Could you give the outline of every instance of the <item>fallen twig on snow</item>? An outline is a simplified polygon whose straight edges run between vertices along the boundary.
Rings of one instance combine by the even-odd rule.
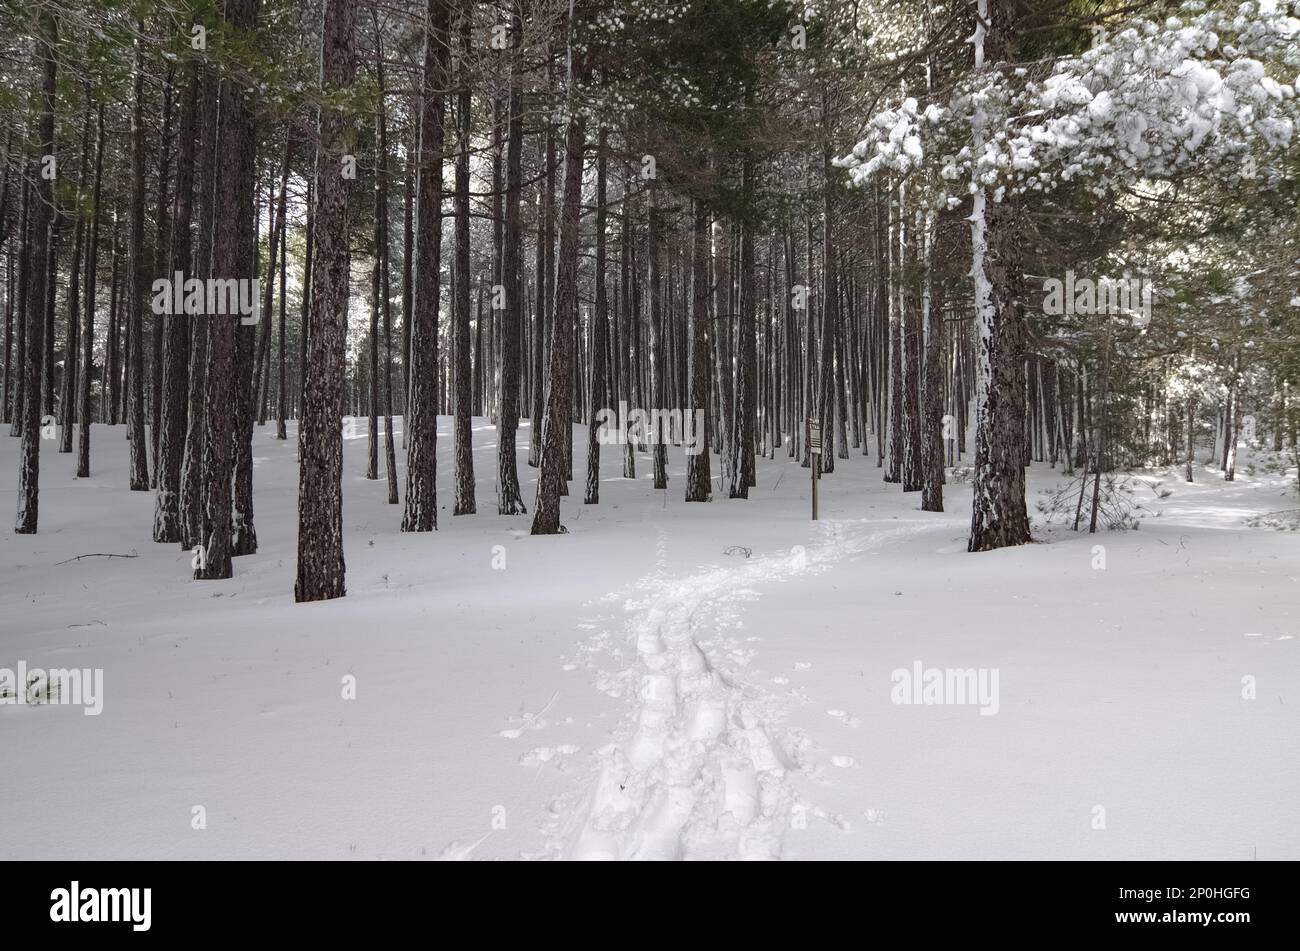
[[[90,553],[79,555],[61,562],[56,563],[56,566],[78,561],[84,558],[95,557],[118,558],[134,558],[138,557],[138,553],[134,551],[128,554],[114,553]]]

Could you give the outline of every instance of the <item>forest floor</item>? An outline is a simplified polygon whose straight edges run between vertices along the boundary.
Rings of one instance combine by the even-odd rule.
[[[452,518],[449,419],[439,420],[439,532],[403,535],[383,482],[365,481],[365,437],[345,443],[346,599],[295,606],[296,432],[277,443],[272,425],[255,431],[257,554],[237,559],[231,581],[191,582],[189,553],[150,541],[154,493],[129,493],[124,428],[94,427],[91,479],[73,479],[74,459],[43,444],[39,535],[0,534],[0,668],[103,668],[102,714],[63,704],[0,705],[0,858],[496,858],[621,857],[1299,859],[1300,553],[1295,534],[1247,524],[1265,513],[1296,508],[1293,473],[1240,470],[1235,484],[1202,467],[1188,486],[1173,472],[1136,474],[1171,491],[1135,531],[1089,535],[1035,525],[1036,544],[979,555],[966,554],[970,485],[947,485],[945,514],[928,514],[858,453],[821,481],[822,521],[809,521],[809,472],[784,455],[761,461],[750,501],[728,500],[718,487],[711,505],[683,503],[684,454],[671,449],[669,491],[653,490],[649,456],[638,456],[636,481],[622,479],[620,452],[604,447],[600,505],[582,505],[586,431],[579,431],[564,537],[529,537],[530,518],[495,515],[495,429],[475,421],[479,515]],[[893,673],[916,667],[976,670],[998,689],[981,703],[899,704]],[[0,510],[14,511],[19,440],[0,437]],[[1030,508],[1061,473],[1036,463],[1030,473]],[[519,429],[520,472],[531,513],[536,471],[525,466],[528,426]]]

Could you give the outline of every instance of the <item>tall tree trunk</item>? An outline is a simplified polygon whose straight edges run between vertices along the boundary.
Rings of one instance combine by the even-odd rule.
[[[812,464],[820,466],[822,473],[834,472],[835,361],[836,339],[839,333],[839,278],[834,226],[836,217],[834,202],[834,177],[831,162],[832,157],[828,143],[823,152],[824,201],[823,242],[823,298],[818,379],[820,391],[817,404],[821,433],[821,454]]]
[[[84,328],[81,341],[83,349],[79,378],[79,417],[77,478],[88,478],[90,474],[90,428],[92,421],[91,385],[93,374],[94,332],[102,175],[105,133],[104,122],[104,105],[101,100],[96,111],[96,150],[90,231],[85,267]],[[101,402],[106,394],[106,376],[101,375]]]
[[[402,530],[422,532],[437,528],[435,465],[438,405],[438,308],[441,247],[441,210],[444,92],[448,83],[450,0],[427,0],[420,128],[419,161],[416,208],[417,246],[416,280],[411,345],[411,388],[407,475],[408,481]]]
[[[209,331],[205,391],[205,428],[202,476],[204,503],[201,552],[196,558],[195,579],[231,578],[232,538],[234,501],[232,497],[236,442],[243,443],[243,430],[249,401],[238,391],[248,383],[239,370],[236,336],[239,318],[232,315],[208,314],[205,319]],[[226,78],[220,82],[220,141],[217,157],[217,211],[213,228],[212,275],[214,279],[252,280],[254,197],[254,116],[247,93],[234,79]],[[258,0],[227,0],[225,19],[236,31],[252,30],[255,25]]]
[[[668,356],[666,351],[660,267],[661,256],[660,217],[657,180],[652,178],[649,183],[649,207],[647,237],[650,351],[651,357],[650,366],[651,408],[654,430],[651,436],[654,489],[667,489],[666,441],[671,437],[664,427],[662,412],[668,408],[667,392]]]
[[[453,515],[474,514],[476,509],[472,438],[473,386],[470,343],[471,303],[470,274],[470,177],[471,87],[470,65],[473,0],[462,0],[460,14],[460,54],[457,72],[457,150],[455,170],[455,215],[456,249],[454,262],[456,279],[454,307],[455,413],[454,425],[455,485]]]
[[[81,206],[90,155],[91,127],[91,98],[87,94],[82,125],[81,151],[75,195],[74,212],[76,219],[67,303],[67,318],[64,346],[64,370],[62,378],[60,402],[60,453],[72,453],[72,429],[77,417],[78,387],[81,290],[80,286],[84,247],[85,219]]]
[[[585,133],[585,120],[575,107],[572,73],[569,78],[569,104],[565,142],[564,187],[560,225],[560,245],[555,289],[554,324],[551,338],[537,498],[531,532],[535,535],[561,533],[560,500],[565,480],[566,459],[563,443],[572,441],[570,381],[574,359],[574,330],[577,320],[577,280],[582,174]]]
[[[25,163],[22,174],[23,185],[19,217],[18,254],[17,304],[15,321],[17,325],[17,339],[15,351],[17,377],[12,398],[11,437],[22,436],[25,419],[26,363],[27,317],[31,279],[30,261],[31,257],[31,186],[30,163]]]
[[[144,229],[146,161],[144,111],[144,39],[138,37],[134,59],[133,102],[131,117],[131,188],[130,261],[129,291],[125,304],[128,340],[128,399],[127,418],[129,449],[129,486],[132,491],[145,491],[149,490],[148,451],[145,417],[143,313],[147,302],[148,268]]]
[[[375,205],[375,277],[373,296],[382,310],[384,345],[383,403],[385,464],[388,489],[387,504],[395,504],[399,502],[393,428],[392,347],[392,312],[389,279],[388,168],[387,118],[385,92],[384,49],[378,23],[378,12],[371,8],[376,40],[375,62],[379,96],[377,123],[377,151]]]
[[[180,512],[180,483],[186,435],[190,317],[172,312],[169,306],[165,322],[159,444],[156,475],[157,487],[153,537],[156,542],[179,543],[182,539]],[[177,272],[191,273],[191,230],[197,114],[200,88],[199,66],[191,62],[186,68],[179,134],[180,153],[178,159],[174,217],[167,274],[171,280]]]
[[[203,543],[205,515],[205,485],[203,476],[206,430],[206,397],[209,320],[203,317],[200,322],[186,320],[190,340],[187,379],[187,418],[180,484],[181,545],[186,551]],[[213,231],[217,183],[218,101],[218,81],[215,74],[199,65],[199,124],[197,238],[192,267],[196,278],[205,280],[213,274]]]
[[[523,0],[511,0],[511,54],[506,141],[506,192],[505,196],[502,277],[505,298],[500,335],[501,343],[501,376],[497,415],[497,469],[498,513],[504,515],[525,514],[517,468],[516,436],[520,411],[521,352],[524,323],[524,292],[522,266],[522,228],[520,214],[522,175],[523,100],[521,74],[523,70],[521,56]]]
[[[592,374],[585,504],[599,503],[600,461],[599,421],[600,411],[607,408],[609,380],[607,357],[607,333],[608,307],[606,282],[607,152],[608,130],[602,126],[599,132],[597,147],[595,250],[595,306],[592,335]]]
[[[335,599],[346,594],[342,525],[342,434],[340,425],[348,307],[350,210],[343,165],[355,134],[354,121],[346,110],[330,103],[330,95],[351,91],[356,71],[355,48],[356,0],[326,0],[323,10],[320,62],[321,102],[316,163],[316,234],[310,308],[310,331],[305,397],[299,444],[300,467],[297,570],[295,602]]]
[[[740,223],[739,304],[736,339],[736,376],[733,435],[734,460],[731,467],[729,493],[730,498],[748,498],[748,491],[754,480],[755,420],[757,407],[756,346],[753,227],[749,220]],[[742,192],[749,196],[753,187],[752,160],[745,158],[742,174]]]
[[[944,459],[943,412],[944,324],[942,318],[943,302],[942,296],[943,283],[933,281],[935,259],[942,260],[942,255],[934,252],[939,219],[928,216],[924,232],[923,261],[922,319],[925,323],[924,362],[924,400],[922,426],[924,486],[922,492],[922,511],[943,512]]]
[[[711,293],[709,277],[710,239],[709,213],[705,205],[697,200],[694,207],[691,282],[692,305],[690,317],[689,387],[686,411],[699,413],[704,421],[704,431],[699,433],[697,442],[687,460],[686,502],[707,502],[711,500],[711,480],[709,450],[710,442],[707,430],[709,415],[709,354],[706,334],[709,323],[709,304]]]
[[[976,188],[972,218],[973,269],[978,330],[976,371],[977,401],[972,520],[968,551],[982,551],[1023,544],[1031,540],[1025,500],[1025,397],[1022,237],[1021,212],[1014,197],[990,203],[983,188]],[[979,0],[981,19],[975,31],[976,69],[983,70],[986,57],[996,63],[1009,59],[1012,26],[1009,0]],[[978,110],[974,121],[976,150],[982,149],[986,120]]]
[[[46,259],[49,249],[50,212],[53,205],[53,183],[43,176],[37,176],[30,215],[31,236],[28,269],[32,276],[26,310],[27,341],[24,368],[24,388],[26,393],[20,453],[19,485],[15,531],[19,534],[34,534],[37,530],[38,518],[40,427],[41,408],[39,398],[43,352],[43,337],[47,295],[55,291],[49,282]],[[36,145],[40,155],[52,155],[54,150],[55,102],[57,79],[58,26],[51,7],[43,7],[38,15],[38,58],[43,66],[39,111],[34,124]]]
[[[157,238],[152,255],[155,273],[164,271],[168,262],[170,242],[170,218],[168,204],[168,191],[173,145],[171,139],[173,96],[174,65],[169,62],[164,78],[162,98],[163,116],[158,165],[156,218]],[[157,489],[159,479],[158,473],[162,407],[164,318],[162,314],[150,314],[149,415],[149,440],[151,461],[150,486]]]

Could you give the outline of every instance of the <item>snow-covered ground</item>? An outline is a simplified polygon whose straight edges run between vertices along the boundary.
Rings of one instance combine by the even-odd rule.
[[[74,458],[43,444],[40,535],[0,534],[0,667],[103,668],[103,713],[92,717],[73,705],[0,705],[0,858],[784,857],[789,858],[1300,858],[1300,730],[1300,551],[1295,534],[1247,527],[1248,517],[1297,506],[1281,474],[1239,474],[1235,485],[1204,469],[1193,486],[1166,477],[1171,494],[1135,532],[1093,535],[1037,530],[1039,544],[978,555],[965,553],[970,486],[947,486],[945,514],[929,514],[857,453],[821,482],[822,522],[809,521],[808,472],[784,457],[761,461],[751,501],[682,502],[684,456],[673,450],[669,492],[654,491],[644,455],[635,481],[622,479],[619,453],[605,447],[600,505],[581,504],[585,433],[579,433],[564,536],[530,538],[529,518],[494,515],[495,430],[475,421],[479,515],[452,518],[448,421],[439,434],[439,532],[403,535],[382,483],[365,481],[365,438],[345,444],[346,599],[295,606],[296,431],[282,444],[268,426],[255,431],[257,555],[237,559],[231,581],[191,582],[188,553],[150,541],[154,495],[128,492],[124,429],[94,427],[91,479],[74,480]],[[980,703],[902,704],[895,674],[915,667],[977,671],[997,692]],[[18,440],[0,437],[0,509],[14,511]],[[528,426],[519,430],[520,471],[531,512],[536,471],[524,465]],[[1060,474],[1036,464],[1030,475],[1031,501]]]

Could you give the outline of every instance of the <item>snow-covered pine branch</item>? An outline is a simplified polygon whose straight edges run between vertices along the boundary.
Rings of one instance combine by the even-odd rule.
[[[1006,192],[1046,191],[1083,177],[1100,193],[1118,182],[1147,178],[1171,178],[1191,171],[1270,176],[1270,164],[1294,144],[1300,107],[1295,94],[1300,75],[1300,4],[1258,0],[1225,12],[1198,2],[1184,4],[1181,15],[1158,23],[1142,18],[1081,54],[1058,61],[1051,76],[1041,82],[1023,81],[1024,69],[978,72],[958,84],[948,104],[922,107],[910,98],[870,119],[865,137],[836,164],[848,170],[856,185],[884,172],[912,178],[920,198],[932,207],[957,204],[956,183],[990,188],[996,201]],[[971,140],[972,117],[981,110],[989,133],[977,151]]]

